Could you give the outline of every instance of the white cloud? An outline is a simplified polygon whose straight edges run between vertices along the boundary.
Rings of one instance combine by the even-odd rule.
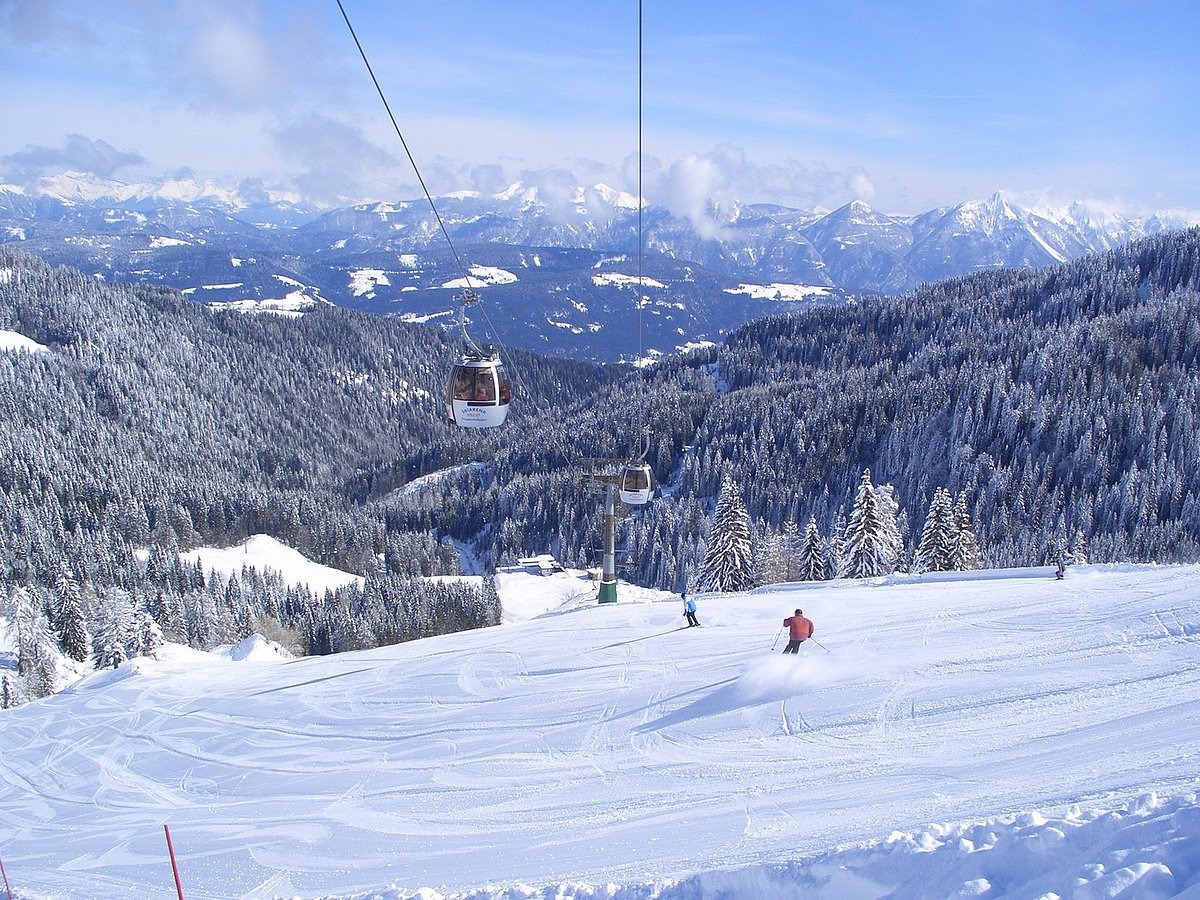
[[[185,41],[185,57],[189,76],[203,80],[215,95],[215,99],[239,106],[258,106],[278,94],[281,85],[280,72],[273,59],[260,29],[252,19],[241,17],[215,8],[209,15],[197,18]]]

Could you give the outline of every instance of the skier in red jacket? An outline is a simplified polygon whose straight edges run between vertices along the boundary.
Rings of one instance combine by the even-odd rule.
[[[794,616],[784,619],[783,624],[789,628],[789,641],[782,653],[797,654],[801,643],[811,637],[814,632],[814,623],[802,614],[802,609],[796,608]]]

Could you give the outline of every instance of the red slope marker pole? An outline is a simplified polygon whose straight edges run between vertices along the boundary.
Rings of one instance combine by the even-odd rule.
[[[173,848],[168,824],[164,824],[164,830],[176,887],[179,900],[184,900],[184,896],[179,873]]]
[[[9,900],[13,900],[13,894],[7,878],[7,875],[4,869],[2,858],[0,858],[0,875],[3,875],[3,878],[7,894]]]

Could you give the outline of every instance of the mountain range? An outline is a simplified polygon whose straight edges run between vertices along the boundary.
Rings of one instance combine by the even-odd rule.
[[[491,197],[465,191],[436,198],[437,218],[425,198],[321,210],[296,197],[175,179],[132,185],[68,172],[28,187],[0,186],[0,240],[103,279],[161,284],[182,290],[196,301],[295,311],[323,302],[420,321],[454,322],[457,290],[469,284],[485,298],[470,326],[475,339],[597,362],[649,358],[712,340],[761,315],[848,302],[864,294],[899,294],[925,283],[987,270],[1036,267],[1062,262],[1190,224],[1168,213],[1131,220],[1078,203],[1059,211],[1024,208],[1002,194],[909,216],[886,215],[857,200],[835,210],[801,210],[770,204],[713,205],[701,222],[681,217],[657,206],[644,206],[639,254],[637,198],[603,185],[576,189],[555,200],[519,183]]]

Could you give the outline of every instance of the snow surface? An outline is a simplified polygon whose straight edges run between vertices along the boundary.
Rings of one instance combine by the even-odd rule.
[[[443,288],[452,289],[484,287],[493,285],[514,283],[518,281],[518,277],[513,273],[498,267],[478,265],[469,266],[469,277],[453,279],[442,284]]]
[[[17,332],[0,329],[0,352],[27,352],[31,353],[44,352],[49,352],[49,348]],[[0,275],[4,274],[0,270]]]
[[[321,297],[307,295],[304,290],[290,291],[282,298],[246,299],[230,301],[211,301],[206,304],[209,309],[218,311],[225,310],[248,314],[269,314],[295,318],[325,302]]]
[[[726,288],[723,292],[731,294],[745,294],[754,299],[760,299],[796,302],[827,296],[831,293],[829,288],[821,286],[785,283],[772,283],[768,285],[741,284],[736,288]]]
[[[467,473],[474,471],[481,475],[487,471],[487,465],[481,462],[473,462],[446,468],[415,478],[390,493],[390,497],[415,494],[430,489],[441,489],[447,481],[453,482]]]
[[[1048,568],[933,579],[910,577],[778,587],[754,594],[698,597],[700,629],[683,629],[679,599],[621,586],[618,603],[599,607],[574,575],[497,580],[505,605],[531,604],[525,621],[368,651],[294,660],[140,659],[87,678],[63,694],[0,713],[0,854],[17,898],[134,898],[175,896],[162,825],[169,825],[186,897],[205,898],[505,898],[875,898],[879,897],[1156,898],[1200,895],[1200,636],[1199,567],[1097,566],[1072,568],[1060,583]],[[817,623],[815,637],[796,658],[780,655],[779,624],[798,605]]]
[[[349,286],[353,296],[364,296],[373,297],[377,286],[390,286],[390,282],[385,271],[381,269],[361,268],[349,271]]]
[[[206,573],[216,571],[227,577],[231,574],[240,573],[243,567],[253,567],[261,573],[271,570],[285,575],[285,582],[292,585],[305,585],[318,596],[323,596],[326,590],[334,590],[350,584],[361,586],[365,580],[361,577],[310,561],[296,550],[267,535],[253,535],[241,544],[230,548],[200,548],[179,553],[181,558],[193,566],[198,559]]]
[[[614,286],[623,287],[631,285],[640,285],[644,288],[666,288],[666,284],[648,276],[635,276],[614,272],[605,272],[592,276],[592,283],[598,286]]]
[[[161,236],[151,236],[149,245],[151,249],[160,249],[169,247],[184,246],[192,246],[191,242],[180,239]]]

